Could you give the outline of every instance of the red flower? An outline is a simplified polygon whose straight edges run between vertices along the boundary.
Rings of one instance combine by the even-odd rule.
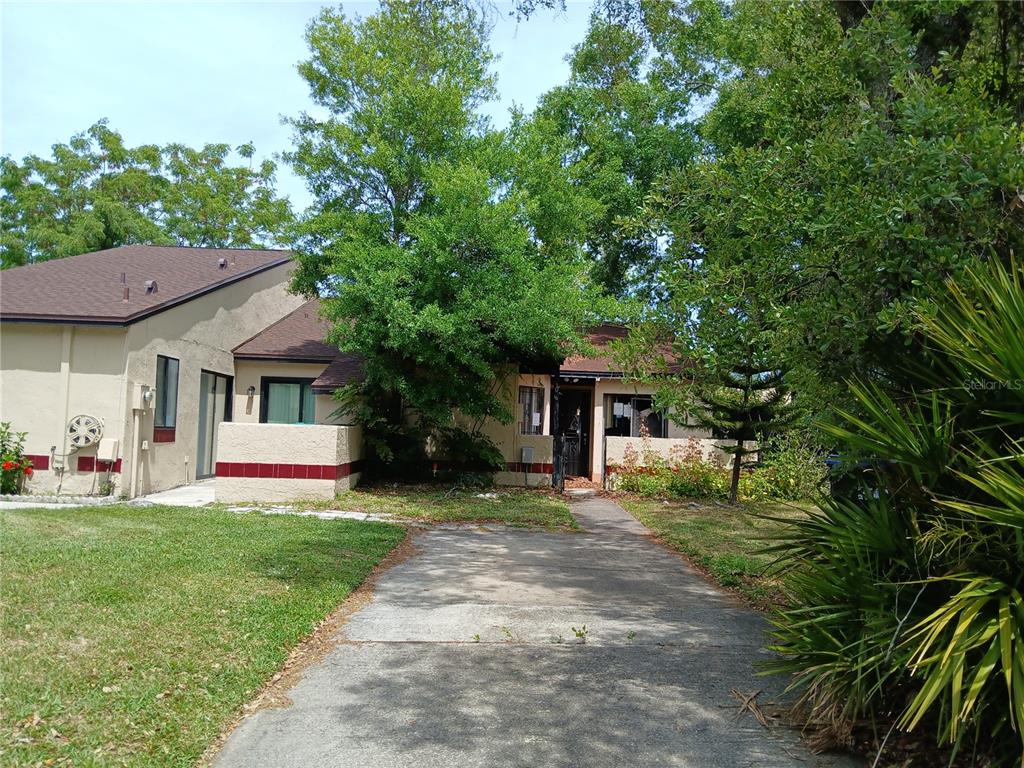
[[[24,476],[25,475],[30,477],[33,473],[33,468],[30,466],[25,466],[23,469]]]
[[[5,461],[2,466],[4,470],[10,470],[15,468],[16,466],[15,462],[11,461]]]

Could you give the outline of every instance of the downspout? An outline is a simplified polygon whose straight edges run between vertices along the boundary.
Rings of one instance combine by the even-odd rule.
[[[132,403],[130,387],[131,385],[128,373],[128,356],[130,328],[125,328],[122,341],[122,357],[121,366],[122,384],[118,411],[120,422],[120,430],[127,432],[128,426],[128,411]],[[126,487],[124,469],[123,465],[128,462],[122,461],[122,473],[118,483],[118,490],[121,495],[131,498],[131,486]],[[127,434],[121,434],[117,453],[127,459],[127,447],[130,443]],[[131,462],[127,474],[130,481],[136,466]],[[108,471],[107,476],[108,482],[112,473]],[[133,441],[135,437],[134,430],[131,435]],[[116,464],[117,455],[114,458]]]
[[[607,417],[607,400],[609,396],[604,393],[601,398],[602,423],[601,446],[601,461],[600,465],[601,473],[601,486],[603,490],[608,490],[607,479],[607,434],[608,430]]]
[[[135,408],[133,403],[133,432],[132,436],[133,454],[130,479],[130,487],[128,495],[130,499],[136,498],[141,458],[141,418],[142,410]]]
[[[67,325],[62,329],[61,348],[61,393],[62,397],[60,431],[62,436],[61,443],[61,457],[62,461],[56,491],[58,496],[61,492],[64,479],[70,469],[69,465],[70,457],[67,447],[67,425],[69,420],[70,392],[70,361],[74,326]]]

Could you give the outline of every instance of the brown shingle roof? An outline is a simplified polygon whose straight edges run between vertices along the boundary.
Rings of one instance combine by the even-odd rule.
[[[622,369],[615,361],[607,348],[611,341],[625,338],[628,334],[628,330],[625,326],[610,324],[602,324],[594,328],[587,333],[587,341],[596,348],[595,355],[588,357],[575,355],[568,358],[562,363],[559,370],[563,374],[580,373],[609,374],[622,375]]]
[[[359,357],[348,353],[339,352],[335,359],[312,384],[313,391],[320,393],[329,393],[353,381],[361,379],[363,375],[362,363]]]
[[[362,376],[362,365],[358,356],[342,352],[325,340],[331,324],[320,316],[320,301],[314,298],[233,350],[236,359],[257,359],[296,362],[325,362],[329,364],[311,386],[319,393],[328,393]]]
[[[309,301],[234,349],[234,357],[246,359],[267,359],[314,362],[330,362],[339,354],[340,350],[324,341],[331,325],[320,316],[320,301],[315,299]]]
[[[131,323],[206,293],[287,262],[291,257],[291,252],[276,250],[227,249],[131,245],[8,269],[0,273],[0,319],[19,321],[114,324],[121,325]],[[147,292],[146,281],[155,281],[156,291]],[[128,290],[128,301],[123,300],[126,286]]]
[[[622,364],[616,361],[609,348],[609,344],[614,341],[624,339],[629,335],[629,329],[624,326],[610,323],[596,326],[587,333],[587,340],[595,349],[594,355],[585,357],[578,355],[572,356],[563,361],[559,369],[562,376],[571,374],[592,375],[624,376]],[[655,346],[652,352],[662,356],[669,364],[669,371],[678,371],[683,367],[677,360],[669,344]]]

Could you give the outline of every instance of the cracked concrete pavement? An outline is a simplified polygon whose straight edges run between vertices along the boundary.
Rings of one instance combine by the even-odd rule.
[[[756,663],[763,658],[764,618],[715,588],[672,553],[650,539],[645,528],[613,502],[596,498],[571,502],[581,533],[550,533],[522,530],[431,530],[416,536],[417,553],[379,576],[371,601],[353,614],[341,629],[338,644],[288,691],[289,707],[257,711],[241,722],[213,762],[219,768],[242,766],[476,767],[535,766],[651,766],[792,768],[856,765],[852,759],[812,755],[788,727],[762,728],[749,713],[739,716],[731,690],[763,691],[758,700],[764,705],[780,695],[781,681],[756,677]]]

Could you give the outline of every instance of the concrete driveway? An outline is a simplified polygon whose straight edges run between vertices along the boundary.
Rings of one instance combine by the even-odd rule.
[[[338,644],[288,692],[289,706],[260,711],[241,722],[216,759],[215,766],[347,766],[363,768],[456,766],[498,768],[509,766],[675,766],[780,768],[853,764],[811,755],[788,728],[763,729],[749,713],[739,716],[731,688],[750,693],[763,688],[759,701],[766,705],[778,692],[778,684],[755,676],[754,664],[762,658],[763,619],[713,588],[676,556],[647,538],[647,530],[613,502],[593,498],[572,503],[584,533],[566,534],[514,531],[433,530],[416,537],[417,554],[381,575],[371,601],[344,624]]]

